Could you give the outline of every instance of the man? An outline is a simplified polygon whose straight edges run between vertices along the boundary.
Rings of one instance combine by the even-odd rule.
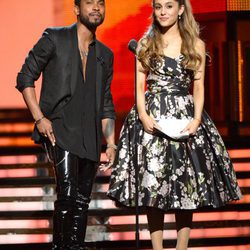
[[[116,147],[114,143],[114,123],[115,115],[110,86],[113,74],[113,54],[110,49],[96,39],[95,34],[96,28],[103,22],[105,14],[105,0],[75,0],[74,11],[77,17],[77,23],[69,27],[53,28],[46,29],[41,38],[29,53],[22,68],[17,77],[17,88],[23,95],[25,101],[35,121],[35,129],[31,137],[37,142],[45,146],[49,156],[53,159],[56,177],[57,189],[57,197],[53,219],[53,250],[79,250],[84,249],[84,240],[87,222],[87,214],[92,186],[100,156],[101,146],[101,135],[102,131],[107,143],[107,148],[106,152],[109,162],[113,163]],[[34,90],[34,83],[39,77],[43,72],[43,78],[39,105]]]

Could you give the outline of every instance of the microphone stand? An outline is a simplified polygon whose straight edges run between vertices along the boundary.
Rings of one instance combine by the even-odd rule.
[[[139,176],[138,157],[138,130],[136,122],[134,126],[135,152],[135,160],[134,164],[135,172],[135,199],[136,219],[136,250],[140,250],[140,246],[139,241],[140,243],[139,234],[139,206],[138,202],[139,196]],[[134,56],[134,92],[135,98],[134,96],[135,102],[135,115],[138,116],[137,101],[137,58],[135,54]],[[135,119],[139,119],[139,117],[135,117]]]
[[[135,104],[134,103],[135,114],[135,124],[133,130],[134,128],[134,141],[135,149],[134,153],[135,155],[134,159],[135,179],[135,210],[136,214],[135,219],[135,232],[136,246],[136,250],[140,250],[139,226],[139,205],[138,201],[139,197],[139,178],[138,157],[138,129],[137,125],[136,120],[140,118],[136,116],[138,116],[137,101],[137,55],[136,51],[137,45],[137,41],[133,39],[129,42],[128,48],[134,55],[134,98]]]

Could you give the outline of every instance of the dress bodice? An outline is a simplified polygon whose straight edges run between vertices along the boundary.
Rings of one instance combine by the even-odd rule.
[[[154,71],[150,71],[146,79],[148,91],[153,94],[159,93],[163,92],[169,94],[188,94],[189,89],[193,80],[193,72],[190,70],[184,68],[181,62],[185,58],[181,54],[178,58],[173,58],[166,56],[162,57],[162,62],[158,64],[158,69]]]

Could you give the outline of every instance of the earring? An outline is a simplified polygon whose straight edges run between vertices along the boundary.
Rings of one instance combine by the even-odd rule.
[[[178,19],[180,20],[181,19],[181,15],[178,15]]]

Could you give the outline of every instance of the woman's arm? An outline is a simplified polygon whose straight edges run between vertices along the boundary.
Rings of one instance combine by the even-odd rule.
[[[197,44],[197,50],[200,54],[202,57],[202,59],[201,64],[197,73],[195,76],[194,84],[193,88],[194,108],[194,119],[196,119],[201,121],[202,114],[204,103],[204,87],[205,67],[205,57],[206,55],[205,50],[205,46],[204,42],[200,41],[198,41]]]
[[[204,103],[204,87],[205,67],[205,61],[206,57],[205,46],[204,42],[200,40],[198,40],[196,44],[196,49],[200,54],[202,58],[202,60],[199,68],[195,76],[195,78],[193,88],[194,109],[194,118],[184,130],[185,131],[189,130],[189,134],[195,134],[201,122],[203,109]]]
[[[152,134],[154,131],[154,127],[156,127],[158,126],[154,119],[147,114],[145,102],[145,84],[146,74],[147,74],[143,68],[140,62],[137,59],[137,87],[137,106],[139,118],[141,121],[146,132]]]

